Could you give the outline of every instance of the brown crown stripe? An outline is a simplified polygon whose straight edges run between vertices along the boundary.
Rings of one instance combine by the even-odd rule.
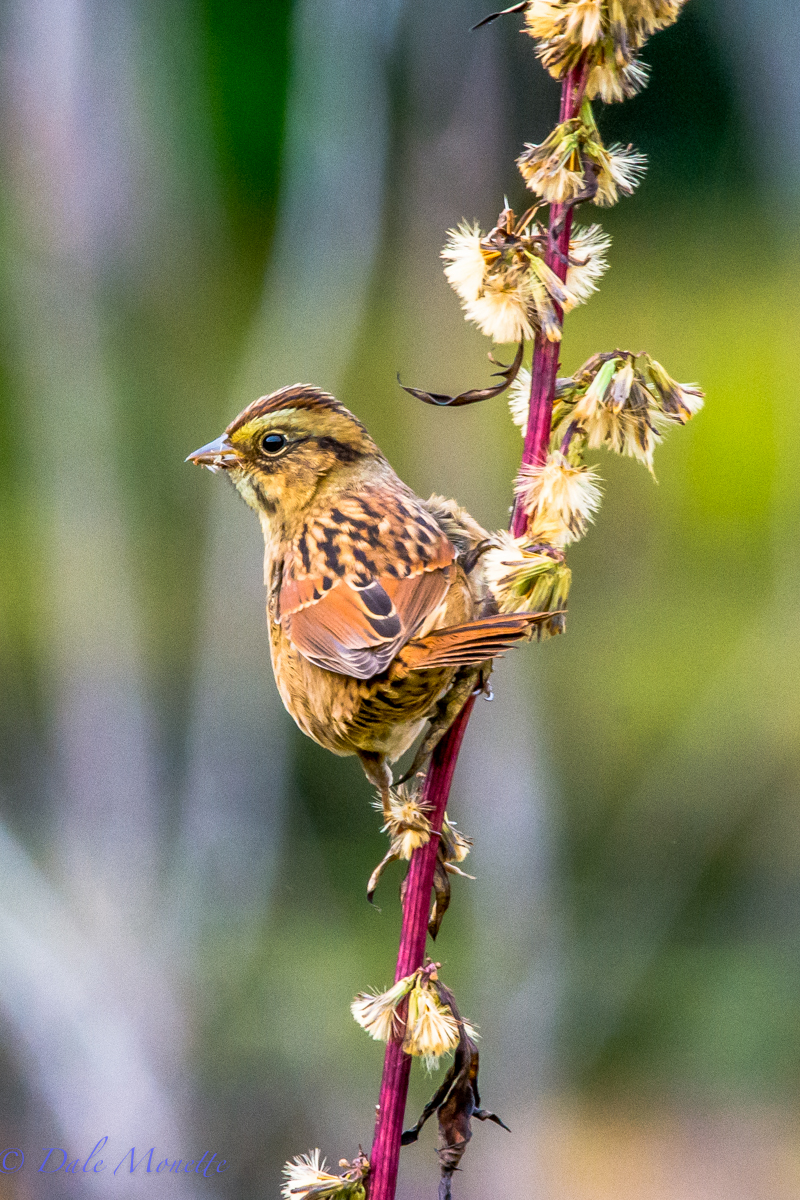
[[[285,408],[304,409],[316,409],[325,408],[345,416],[356,424],[363,432],[367,432],[364,426],[355,416],[330,394],[310,385],[297,384],[282,388],[266,396],[260,397],[248,406],[226,429],[226,434],[231,435],[254,418]]]

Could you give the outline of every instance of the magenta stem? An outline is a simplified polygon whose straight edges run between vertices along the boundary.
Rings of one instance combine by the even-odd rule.
[[[549,341],[540,331],[535,340],[531,376],[531,388],[528,421],[522,460],[522,466],[542,465],[547,458],[551,429],[552,414],[559,361],[560,341]],[[567,277],[567,262],[573,219],[573,209],[563,205],[551,205],[549,220],[549,237],[545,260],[562,281]],[[572,119],[579,114],[586,85],[587,70],[585,65],[579,64],[563,81],[559,122]],[[512,535],[519,538],[526,532],[527,516],[521,503],[516,501],[511,524]],[[563,311],[554,301],[555,310],[559,325],[563,325]],[[554,232],[563,217],[563,226],[555,238]]]
[[[408,976],[423,965],[434,875],[439,838],[458,754],[475,699],[472,694],[434,751],[426,777],[420,804],[429,809],[429,818],[434,836],[413,854],[408,871],[395,981]],[[412,1056],[405,1053],[399,1043],[390,1042],[386,1049],[374,1139],[370,1157],[371,1171],[368,1182],[369,1200],[394,1200],[396,1186],[401,1139]]]
[[[370,1156],[371,1169],[367,1182],[369,1200],[394,1200],[410,1071],[411,1059],[398,1042],[390,1042],[386,1049],[373,1145]],[[427,844],[414,852],[408,871],[395,982],[423,966],[439,837],[433,835]],[[528,464],[544,462],[547,453],[560,345],[539,336],[534,351],[529,419],[522,462]],[[435,835],[440,833],[460,746],[476,699],[472,694],[435,750],[426,777],[420,804],[430,808],[430,822]],[[547,262],[563,282],[572,224],[572,210],[567,211],[563,229],[555,241],[559,252],[552,249],[552,233],[564,210],[562,206],[552,206],[550,216],[551,243],[547,253]],[[586,82],[586,69],[580,65],[567,75],[562,85],[560,121],[568,120],[579,114]],[[526,515],[518,504],[512,519],[512,531],[516,537],[525,531]],[[557,308],[558,321],[563,322],[563,313]]]

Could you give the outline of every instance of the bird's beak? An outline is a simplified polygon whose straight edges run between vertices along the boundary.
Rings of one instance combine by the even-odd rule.
[[[190,454],[185,461],[206,467],[213,472],[229,468],[237,464],[238,458],[235,449],[224,433],[218,438],[195,451]]]

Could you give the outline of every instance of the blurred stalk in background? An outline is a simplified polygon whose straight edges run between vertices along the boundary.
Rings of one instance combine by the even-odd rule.
[[[104,6],[80,0],[11,0],[1,9],[3,332],[0,380],[0,859],[0,1137],[29,1149],[110,1138],[190,1158],[212,1144],[232,1165],[216,1192],[249,1196],[277,1187],[281,1163],[301,1145],[341,1146],[357,1128],[368,1142],[379,1053],[345,1016],[353,978],[390,978],[391,878],[380,915],[363,903],[363,884],[383,848],[358,769],[298,740],[269,679],[257,532],[235,502],[182,466],[183,457],[256,395],[297,379],[329,387],[365,421],[413,488],[455,495],[486,525],[506,524],[507,481],[519,455],[518,431],[481,407],[453,414],[443,443],[440,419],[397,390],[394,372],[457,390],[486,369],[482,340],[465,326],[436,262],[442,231],[464,216],[490,222],[505,189],[519,211],[522,185],[506,167],[524,139],[546,134],[557,100],[513,28],[485,30],[479,55],[467,27],[489,11],[475,0],[378,4],[193,0]],[[652,163],[636,205],[605,218],[616,239],[602,293],[573,320],[563,369],[570,372],[599,344],[646,345],[682,378],[702,378],[709,400],[701,419],[659,453],[657,490],[628,463],[605,464],[608,497],[592,538],[576,548],[569,637],[499,669],[495,704],[477,709],[474,745],[489,736],[490,800],[467,741],[450,811],[475,841],[476,884],[463,883],[441,938],[448,979],[469,1015],[506,1014],[483,1048],[484,1090],[513,1093],[514,1159],[501,1169],[552,1197],[795,1196],[799,1004],[797,515],[796,406],[798,101],[793,71],[800,33],[788,6],[693,0],[678,25],[650,43],[651,87],[605,120],[605,140],[636,141]],[[461,1195],[477,1197],[497,1173],[497,1140],[476,1134]],[[504,965],[490,979],[462,953],[466,934]],[[424,1150],[405,1152],[403,1195],[412,1196],[426,1168]],[[35,1172],[2,1180],[10,1195],[48,1191]],[[518,911],[498,884],[498,862],[522,890]],[[516,711],[520,674],[534,701]],[[508,762],[506,740],[531,748]],[[315,1037],[296,1036],[311,1013]]]
[[[133,85],[134,55],[129,12],[121,6],[112,27],[84,4],[19,2],[6,8],[5,70],[6,160],[4,282],[7,338],[21,410],[13,456],[26,466],[21,483],[29,508],[29,536],[23,549],[36,584],[30,599],[40,623],[37,650],[43,722],[34,846],[47,870],[49,885],[6,835],[6,913],[6,1011],[27,1059],[29,1084],[50,1109],[53,1132],[72,1142],[90,1141],[114,1104],[135,1134],[151,1123],[165,1139],[186,1136],[175,1085],[182,1068],[181,1022],[169,986],[143,941],[152,935],[161,857],[159,804],[132,557],[132,540],[119,464],[120,399],[104,344],[103,267],[124,243],[142,119]]]

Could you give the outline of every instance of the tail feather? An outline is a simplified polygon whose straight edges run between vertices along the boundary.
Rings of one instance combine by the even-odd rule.
[[[476,665],[501,655],[518,641],[528,636],[534,624],[554,618],[554,612],[500,614],[437,630],[422,638],[409,641],[397,657],[396,662],[407,670],[425,670],[446,667]]]

